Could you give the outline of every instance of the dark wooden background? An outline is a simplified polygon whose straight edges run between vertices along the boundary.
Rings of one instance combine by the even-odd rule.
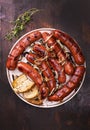
[[[42,130],[90,130],[90,0],[0,0],[0,13],[4,16],[5,14],[5,18],[3,18],[0,22],[0,130],[37,130],[35,129]],[[33,20],[26,28],[22,33],[21,35],[33,29],[44,27],[50,27],[60,29],[66,32],[76,39],[81,47],[86,59],[87,64],[87,68],[86,71],[87,71],[85,80],[82,86],[82,87],[76,96],[71,100],[65,104],[59,107],[47,109],[44,109],[36,108],[25,103],[18,98],[11,89],[7,79],[5,65],[7,57],[8,54],[11,48],[17,39],[15,39],[11,42],[9,42],[4,39],[5,35],[10,29],[12,27],[10,23],[7,21],[11,21],[13,20],[21,13],[28,9],[33,8],[33,7],[37,8],[42,9],[42,11],[34,15]]]

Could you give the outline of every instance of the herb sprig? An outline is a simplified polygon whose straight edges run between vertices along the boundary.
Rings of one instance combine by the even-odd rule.
[[[20,32],[24,30],[26,25],[28,25],[26,24],[32,20],[32,16],[39,11],[40,11],[40,10],[36,8],[31,8],[33,9],[30,9],[26,11],[22,14],[18,16],[16,20],[11,23],[14,25],[10,32],[7,33],[5,37],[6,39],[10,41],[11,40],[15,37],[18,37],[20,33]]]

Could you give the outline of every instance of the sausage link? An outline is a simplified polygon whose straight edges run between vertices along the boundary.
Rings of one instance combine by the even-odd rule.
[[[19,42],[12,50],[8,57],[6,64],[6,67],[11,70],[14,70],[15,69],[17,65],[18,59],[20,55],[24,50],[24,47],[20,45],[22,44],[19,45]]]
[[[83,66],[79,66],[76,68],[75,75],[76,75],[80,77],[81,77],[80,81],[82,78],[85,71],[85,67]]]
[[[65,73],[69,75],[73,75],[73,74],[75,70],[75,68],[73,64],[68,60],[67,60],[64,65],[64,69]]]
[[[52,101],[61,101],[62,100],[76,88],[79,86],[80,82],[82,79],[85,72],[85,67],[83,66],[77,66],[75,70],[74,74],[66,84],[67,85],[63,85],[61,89],[57,90],[57,92],[53,94],[53,95],[48,97],[49,100]]]
[[[53,35],[46,32],[43,32],[42,34],[42,38],[43,38],[45,43],[48,43],[48,47],[54,46],[53,45],[56,41],[55,37],[53,37]]]
[[[43,81],[42,77],[41,76],[36,69],[35,69],[30,65],[26,63],[22,62],[19,62],[17,65],[18,70],[29,76],[35,83],[40,91],[42,98],[45,98],[48,94],[48,87],[47,89],[46,85]]]
[[[9,70],[14,70],[16,68],[18,60],[16,58],[11,55],[10,56],[9,54],[8,59],[6,63],[6,67],[9,68],[11,69]]]
[[[46,61],[42,61],[41,65],[41,69],[44,76],[47,82],[47,84],[49,88],[50,92],[56,88],[56,83],[53,72],[52,71],[50,67]]]
[[[66,77],[63,67],[59,64],[57,60],[53,58],[54,59],[50,58],[49,57],[49,62],[52,67],[56,72],[57,70],[58,75],[58,79],[59,83],[65,83],[66,79]]]
[[[40,66],[38,67],[41,68],[43,74],[47,81],[47,84],[49,88],[50,92],[56,88],[56,83],[53,72],[52,71],[48,63],[48,58],[46,62],[45,60],[42,61]],[[49,53],[48,52],[46,48],[45,47],[45,46],[38,44],[40,45],[36,44],[35,44],[33,48],[33,50],[37,53],[35,54],[40,54],[40,56],[44,56],[42,57],[47,56],[48,56]]]
[[[65,85],[60,89],[53,95],[48,97],[48,100],[51,101],[62,101],[64,97],[65,97],[72,91]]]
[[[48,62],[42,59],[41,61],[41,59],[37,59],[37,58],[36,54],[35,54],[30,53],[26,55],[26,59],[30,62],[37,65],[42,72],[43,76],[44,76],[45,80],[46,81],[50,92],[54,89],[55,89],[56,85],[56,83],[53,72],[51,70],[48,64]]]
[[[10,70],[14,70],[16,68],[19,56],[22,54],[26,47],[30,45],[32,43],[41,38],[41,33],[38,31],[34,31],[36,32],[33,32],[27,35],[26,37],[21,39],[14,47],[11,51],[9,55],[6,63],[6,67]]]
[[[50,34],[46,33],[42,33],[42,37],[44,38],[45,42],[47,38],[48,40],[47,43],[49,47],[51,46],[57,55],[58,59],[59,57],[60,62],[63,62],[61,63],[65,62],[64,66],[65,70],[65,73],[69,75],[72,75],[73,74],[75,69],[74,70],[74,65],[68,60],[66,54],[65,53],[59,44],[58,44],[53,36],[51,38],[50,36]],[[49,40],[48,37],[50,37]],[[69,70],[68,71],[68,69],[69,69]]]
[[[85,60],[85,59],[80,48],[76,42],[76,41],[72,39],[69,35],[63,32],[58,30],[54,30],[53,32],[55,37],[61,41],[71,52],[74,58],[75,62],[79,65],[80,65],[84,64]]]
[[[77,87],[79,87],[77,86],[81,83],[80,82],[82,79],[85,72],[85,67],[83,66],[77,66],[74,74],[67,83],[67,86],[73,90],[74,89]]]
[[[47,51],[45,47],[43,45],[39,44],[35,44],[33,47],[33,51],[37,53],[38,55],[42,57],[46,56],[48,52]]]
[[[39,56],[46,57],[44,56],[52,57],[56,57],[56,55],[53,50],[52,52],[50,49],[50,51],[44,46],[40,44],[35,44],[33,47],[33,51],[36,52]]]
[[[34,64],[35,59],[36,61],[37,56],[33,53],[28,53],[30,54],[26,54],[25,56],[28,61],[33,64]]]

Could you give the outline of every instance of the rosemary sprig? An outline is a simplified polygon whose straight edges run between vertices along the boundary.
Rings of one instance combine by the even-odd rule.
[[[41,11],[39,9],[33,8],[31,9],[30,9],[26,11],[22,14],[18,16],[16,20],[12,22],[13,26],[13,27],[10,32],[7,33],[5,37],[6,39],[10,41],[11,40],[15,37],[19,36],[20,32],[24,30],[26,25],[27,25],[27,23],[31,21],[32,17],[36,12]]]

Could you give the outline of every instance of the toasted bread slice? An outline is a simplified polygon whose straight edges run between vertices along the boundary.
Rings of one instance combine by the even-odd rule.
[[[13,81],[12,85],[15,92],[22,93],[27,91],[31,89],[35,83],[27,78],[26,75],[22,74],[24,75],[21,75]]]
[[[37,105],[41,105],[43,102],[42,98],[41,100],[41,95],[39,94],[38,96],[32,99],[29,99],[28,101],[33,104]]]
[[[15,88],[13,89],[20,93],[26,92],[27,91],[31,89],[34,84],[34,82],[33,82],[28,79],[26,80],[21,84]]]
[[[35,86],[33,87],[28,91],[24,93],[23,92],[23,97],[26,99],[30,99],[34,98],[39,95],[39,92],[37,87]]]
[[[15,88],[21,84],[26,80],[27,80],[27,79],[26,75],[23,74],[21,75],[15,79],[12,83],[13,88]]]

